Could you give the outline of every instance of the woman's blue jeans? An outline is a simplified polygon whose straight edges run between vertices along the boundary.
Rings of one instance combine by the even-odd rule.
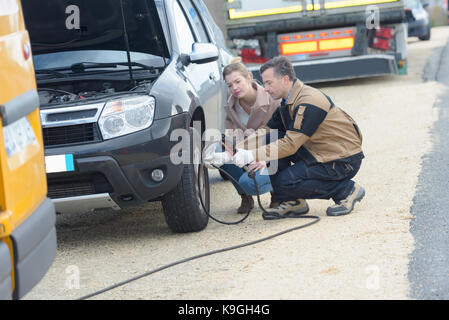
[[[245,190],[246,194],[253,196],[257,195],[255,184],[253,179],[248,177],[248,173],[241,168],[233,164],[225,164],[220,168],[225,171],[237,181],[239,182],[240,186],[230,179],[239,194],[242,195],[244,194],[243,190]],[[262,174],[258,171],[255,177],[260,195],[268,192],[272,192],[272,188],[269,174]],[[266,170],[263,171],[266,173]]]

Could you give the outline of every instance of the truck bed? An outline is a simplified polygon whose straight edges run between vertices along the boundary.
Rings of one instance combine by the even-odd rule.
[[[396,63],[394,57],[389,55],[366,55],[357,57],[345,57],[330,59],[316,60],[318,61],[296,62],[292,63],[295,73],[301,77],[301,81],[308,84],[340,80],[388,75],[398,73]],[[260,65],[248,65],[248,69],[252,72],[254,78],[261,83],[263,83],[259,70]]]

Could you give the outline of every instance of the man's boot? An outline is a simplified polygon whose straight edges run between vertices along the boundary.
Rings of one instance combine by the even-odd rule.
[[[346,199],[337,202],[335,205],[328,207],[326,212],[328,216],[339,216],[349,214],[354,208],[355,203],[361,201],[365,195],[365,191],[363,187],[354,182],[354,186],[351,191],[351,192]]]
[[[254,208],[254,201],[252,197],[253,196],[241,195],[241,204],[237,211],[240,214],[242,214],[249,213],[247,212]]]
[[[294,201],[286,201],[282,202],[276,207],[272,208],[268,208],[263,212],[262,217],[266,220],[280,219],[285,217],[292,216],[300,216],[309,213],[309,207],[306,200],[300,198]]]

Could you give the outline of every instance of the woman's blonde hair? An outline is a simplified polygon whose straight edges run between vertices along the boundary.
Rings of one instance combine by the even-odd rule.
[[[242,62],[242,58],[240,57],[236,57],[232,59],[230,64],[226,66],[223,70],[223,79],[227,76],[233,72],[237,71],[245,78],[249,76],[252,81],[252,74],[245,66]]]

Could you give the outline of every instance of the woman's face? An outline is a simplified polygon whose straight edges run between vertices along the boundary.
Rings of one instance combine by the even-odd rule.
[[[250,76],[246,77],[245,77],[238,71],[234,71],[225,77],[225,81],[231,93],[232,94],[237,98],[242,98],[248,93],[251,88],[251,81]]]

